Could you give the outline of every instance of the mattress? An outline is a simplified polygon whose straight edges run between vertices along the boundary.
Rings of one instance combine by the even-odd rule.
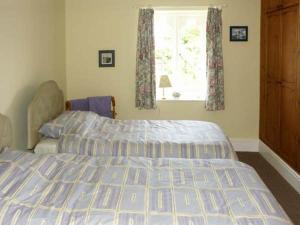
[[[58,151],[58,139],[44,138],[37,144],[37,145],[34,150],[35,153],[38,154],[49,154],[57,153]]]
[[[136,225],[231,225],[288,225],[293,224],[276,200],[252,168],[237,161],[225,159],[204,160],[178,159],[156,159],[132,157],[128,158],[116,157],[102,157],[98,158],[71,154],[40,155],[13,151],[5,151],[0,156],[0,224],[69,224]]]

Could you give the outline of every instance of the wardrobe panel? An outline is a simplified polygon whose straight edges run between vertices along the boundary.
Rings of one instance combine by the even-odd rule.
[[[297,104],[295,84],[284,84],[281,86],[280,117],[280,142],[279,155],[289,164],[294,168],[296,167],[297,153],[297,123],[294,122],[297,120],[297,115],[296,110]]]
[[[268,14],[266,23],[267,29],[266,45],[267,59],[266,64],[267,62],[267,79],[275,80],[276,81],[280,80],[280,58],[281,36],[280,26],[281,22],[281,13],[279,12],[274,12],[276,13],[272,13]]]
[[[298,4],[298,0],[281,0],[281,5],[284,7],[288,7],[289,6]]]
[[[279,106],[280,98],[280,85],[275,82],[267,82],[266,89],[266,120],[265,127],[266,125],[265,138],[266,144],[277,153],[279,151],[280,129],[280,104]]]
[[[296,6],[297,7],[293,7],[283,10],[282,15],[282,55],[281,62],[282,60],[281,66],[282,64],[281,80],[282,82],[295,83],[297,80],[297,68],[298,34],[298,23],[296,22],[298,18],[298,7]]]
[[[266,1],[266,9],[269,10],[273,10],[279,8],[281,4],[282,0],[265,0],[265,3]],[[261,0],[263,1],[264,1],[264,0]]]
[[[265,42],[266,37],[266,33],[264,29],[266,21],[266,16],[262,14],[261,21],[261,25],[262,23],[261,30],[261,53],[260,76],[260,84],[261,82],[260,89],[260,130],[259,135],[262,140],[266,140],[265,133],[266,128],[265,130],[266,124],[265,126],[266,110],[266,103],[265,105],[266,99],[266,90],[265,86],[266,80],[266,50],[265,46],[266,40]],[[264,1],[262,1],[262,9],[264,9]]]

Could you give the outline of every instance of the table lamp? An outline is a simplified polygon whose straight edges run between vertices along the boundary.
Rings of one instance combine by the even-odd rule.
[[[163,98],[161,99],[165,100],[166,99],[165,96],[165,88],[169,88],[172,87],[170,80],[168,76],[169,75],[162,75],[160,79],[160,82],[159,87],[162,88],[163,88]]]

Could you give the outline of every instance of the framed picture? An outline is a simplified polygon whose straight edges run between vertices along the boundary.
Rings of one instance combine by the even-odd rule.
[[[99,67],[115,67],[115,50],[100,50],[99,53]]]
[[[230,41],[235,42],[244,42],[248,41],[248,26],[230,26]]]

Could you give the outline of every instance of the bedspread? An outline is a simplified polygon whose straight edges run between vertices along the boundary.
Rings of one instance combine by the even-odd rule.
[[[61,153],[70,153],[83,154],[93,156],[132,156],[156,158],[164,157],[181,158],[200,158],[204,159],[217,158],[238,159],[230,142],[221,129],[216,124],[207,122],[197,121],[175,121],[163,120],[159,121],[147,120],[119,120],[105,119],[100,117],[94,121],[92,125],[85,129],[81,127],[80,129],[74,129],[85,132],[69,133],[64,133],[60,138],[57,150]]]
[[[0,225],[15,224],[79,225],[83,224],[100,225],[234,225],[285,225],[292,224],[283,210],[252,168],[242,163],[232,160],[204,160],[132,158],[113,157],[101,158],[70,154],[38,155],[13,151],[5,151],[0,156]]]

